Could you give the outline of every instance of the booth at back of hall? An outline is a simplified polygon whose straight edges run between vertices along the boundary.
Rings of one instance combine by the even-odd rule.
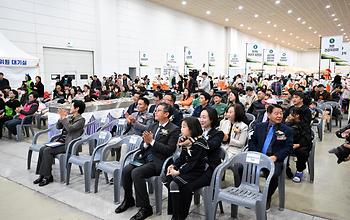
[[[0,215],[2,219],[173,219],[177,220],[192,219],[303,219],[307,220],[326,219],[344,220],[349,218],[350,189],[348,185],[350,167],[350,41],[350,2],[345,0],[314,0],[302,1],[280,0],[250,1],[170,0],[2,0],[0,4],[0,135]]]

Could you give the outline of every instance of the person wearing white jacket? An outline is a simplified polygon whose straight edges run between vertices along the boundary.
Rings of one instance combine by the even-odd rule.
[[[224,133],[224,138],[223,140],[226,144],[225,148],[227,152],[230,157],[233,156],[242,151],[242,148],[246,145],[248,134],[248,125],[244,123],[245,119],[245,113],[244,109],[241,105],[237,104],[234,104],[227,109],[227,111],[226,115],[228,120],[221,124],[220,128]]]

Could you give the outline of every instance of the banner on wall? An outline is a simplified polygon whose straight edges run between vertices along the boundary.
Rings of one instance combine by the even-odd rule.
[[[276,61],[275,50],[273,49],[267,49],[265,50],[264,59],[264,65],[269,66],[274,66],[276,65]]]
[[[214,52],[210,51],[208,53],[208,65],[211,66],[215,66],[215,56]]]
[[[258,44],[251,43],[247,43],[246,56],[246,62],[251,63],[261,63],[263,60],[263,56],[262,51],[263,51],[260,45]]]
[[[229,67],[239,67],[239,61],[238,54],[234,53],[230,53],[232,54],[229,54]]]
[[[176,66],[177,62],[176,63],[176,58],[175,53],[167,53],[167,65],[174,66]]]
[[[188,47],[184,47],[184,54],[185,66],[187,66],[188,67],[193,65],[193,58],[191,49]]]
[[[280,66],[288,66],[288,54],[285,52],[280,52],[279,60],[278,61],[277,65]]]
[[[149,56],[147,52],[141,51],[139,53],[139,62],[140,66],[148,66],[149,64]]]
[[[342,46],[342,52],[340,58],[341,59],[334,64],[337,66],[349,66],[350,64],[350,42],[344,42]]]
[[[338,59],[338,62],[341,56],[342,50],[343,36],[329,36],[327,37],[322,37],[321,42],[321,59],[332,59],[332,62],[337,62]]]

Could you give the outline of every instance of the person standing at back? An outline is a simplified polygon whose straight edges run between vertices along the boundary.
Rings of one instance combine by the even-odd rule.
[[[0,73],[0,90],[2,90],[2,92],[5,88],[10,87],[10,85],[9,81],[5,78],[4,79],[4,75],[1,71]]]

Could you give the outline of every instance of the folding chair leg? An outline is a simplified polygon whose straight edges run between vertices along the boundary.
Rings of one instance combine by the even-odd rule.
[[[31,166],[32,151],[33,150],[29,150],[28,152],[27,161],[27,169],[30,170]]]
[[[104,173],[104,175],[106,182],[106,184],[109,184],[109,180],[108,175],[105,171]]]
[[[233,218],[237,218],[238,212],[238,206],[233,204],[231,204],[231,217]]]
[[[63,182],[65,181],[65,166],[66,168],[65,161],[65,156],[62,156],[62,154],[59,158],[60,174],[60,181]]]
[[[220,214],[224,214],[223,206],[221,201],[217,204],[219,205],[220,213]]]
[[[199,205],[200,203],[200,194],[196,192],[194,194],[194,204]]]
[[[85,168],[83,168],[84,170],[84,174],[85,188],[85,192],[89,193],[90,192],[91,176],[91,168],[90,163],[85,163],[83,167]]]
[[[79,166],[80,174],[83,175],[83,170],[81,166]]]
[[[70,175],[71,168],[72,164],[68,162],[67,166],[66,170],[67,168],[66,173],[66,185],[69,185]]]
[[[161,215],[162,211],[162,193],[163,185],[160,180],[160,177],[156,177],[155,179],[155,183],[154,184],[155,188],[154,192],[155,190],[156,206],[156,213],[159,215]]]
[[[96,169],[95,176],[95,180],[94,193],[97,193],[98,191],[99,178],[101,171],[98,169]]]
[[[121,183],[121,174],[119,170],[115,170],[114,173],[113,177],[114,179],[113,183],[114,189],[114,202],[116,203],[120,203],[120,188],[119,183]]]

